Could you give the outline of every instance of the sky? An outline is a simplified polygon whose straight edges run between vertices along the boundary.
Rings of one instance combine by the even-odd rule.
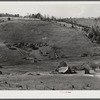
[[[54,16],[59,18],[60,17],[64,18],[71,17],[100,17],[100,1],[98,2],[70,2],[66,1],[60,2],[56,1],[58,2],[51,1],[47,2],[46,1],[42,2],[38,2],[34,1],[26,2],[25,1],[23,2],[17,1],[13,2],[15,1],[11,2],[11,1],[9,2],[5,1],[7,2],[0,1],[0,13],[6,13],[15,14],[19,14],[23,16],[31,13],[37,13],[39,12],[44,15],[50,16]]]

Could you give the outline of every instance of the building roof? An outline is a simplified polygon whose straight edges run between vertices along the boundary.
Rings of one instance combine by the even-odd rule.
[[[64,73],[68,70],[68,66],[64,67],[66,66],[62,67],[59,68],[59,73]]]

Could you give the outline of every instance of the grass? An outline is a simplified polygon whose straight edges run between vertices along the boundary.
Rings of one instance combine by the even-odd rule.
[[[55,45],[62,48],[59,52],[59,54],[61,54],[67,57],[72,56],[80,56],[85,53],[93,54],[93,53],[97,52],[97,51],[87,38],[87,37],[83,36],[85,35],[80,31],[75,29],[72,29],[68,27],[64,27],[57,25],[53,23],[42,21],[21,21],[15,20],[17,21],[13,21],[5,22],[0,24],[0,40],[2,43],[6,41],[7,42],[13,43],[17,42],[17,43],[21,42],[30,43],[36,43],[45,42],[49,44],[49,46],[54,45]],[[13,56],[19,55],[18,52],[14,51],[10,51],[4,48],[5,47],[0,47],[0,49],[4,49],[3,52],[8,54],[5,56],[12,59],[14,63],[14,59],[11,58],[13,58],[12,55],[13,54]],[[48,37],[47,38],[46,40],[41,39],[44,37]],[[16,53],[10,53],[8,52],[14,52]],[[17,59],[17,57],[14,58]],[[8,56],[10,56],[11,54],[11,57]],[[42,59],[45,60],[47,59]]]
[[[96,24],[100,25],[100,20],[97,20],[96,22],[95,18],[76,18],[72,19],[75,20],[77,24],[78,24],[90,27],[95,25]]]
[[[6,76],[8,77],[4,76],[5,77],[0,76],[1,86],[0,84],[0,89],[4,89],[7,90],[11,89],[26,90],[53,90],[54,87],[54,90],[99,90],[100,88],[100,84],[99,86],[100,79],[96,77],[88,76],[76,75],[70,76],[72,75],[39,75],[41,76],[33,75],[28,75],[22,74],[24,75]],[[22,86],[22,88],[18,87],[15,86],[17,85]],[[7,84],[4,83],[6,82]],[[9,85],[10,83],[10,87]],[[4,84],[1,84],[2,83]]]

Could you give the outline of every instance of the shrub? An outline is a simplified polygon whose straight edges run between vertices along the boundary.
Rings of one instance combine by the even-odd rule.
[[[94,38],[93,37],[93,33],[91,32],[89,33],[88,33],[87,37],[90,39]]]
[[[90,69],[88,68],[84,68],[85,72],[85,74],[90,74]]]
[[[1,68],[3,68],[1,64],[0,67]]]
[[[8,21],[12,20],[10,19],[12,18],[8,17]]]
[[[83,57],[87,57],[89,55],[86,53],[84,53],[80,56]]]
[[[1,74],[3,74],[1,70],[0,73]]]

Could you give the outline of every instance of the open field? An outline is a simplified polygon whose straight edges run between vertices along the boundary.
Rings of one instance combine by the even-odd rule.
[[[18,75],[14,74],[16,75],[6,75],[0,76],[0,89],[7,90],[11,89],[12,90],[17,90],[15,89],[20,90],[98,90],[100,89],[100,85],[98,84],[100,81],[100,79],[94,76],[89,75],[91,76],[84,75],[84,76],[79,74],[75,75],[54,75],[50,74],[52,75],[46,73],[38,75],[39,74],[30,73],[32,74],[25,73],[27,74]]]

